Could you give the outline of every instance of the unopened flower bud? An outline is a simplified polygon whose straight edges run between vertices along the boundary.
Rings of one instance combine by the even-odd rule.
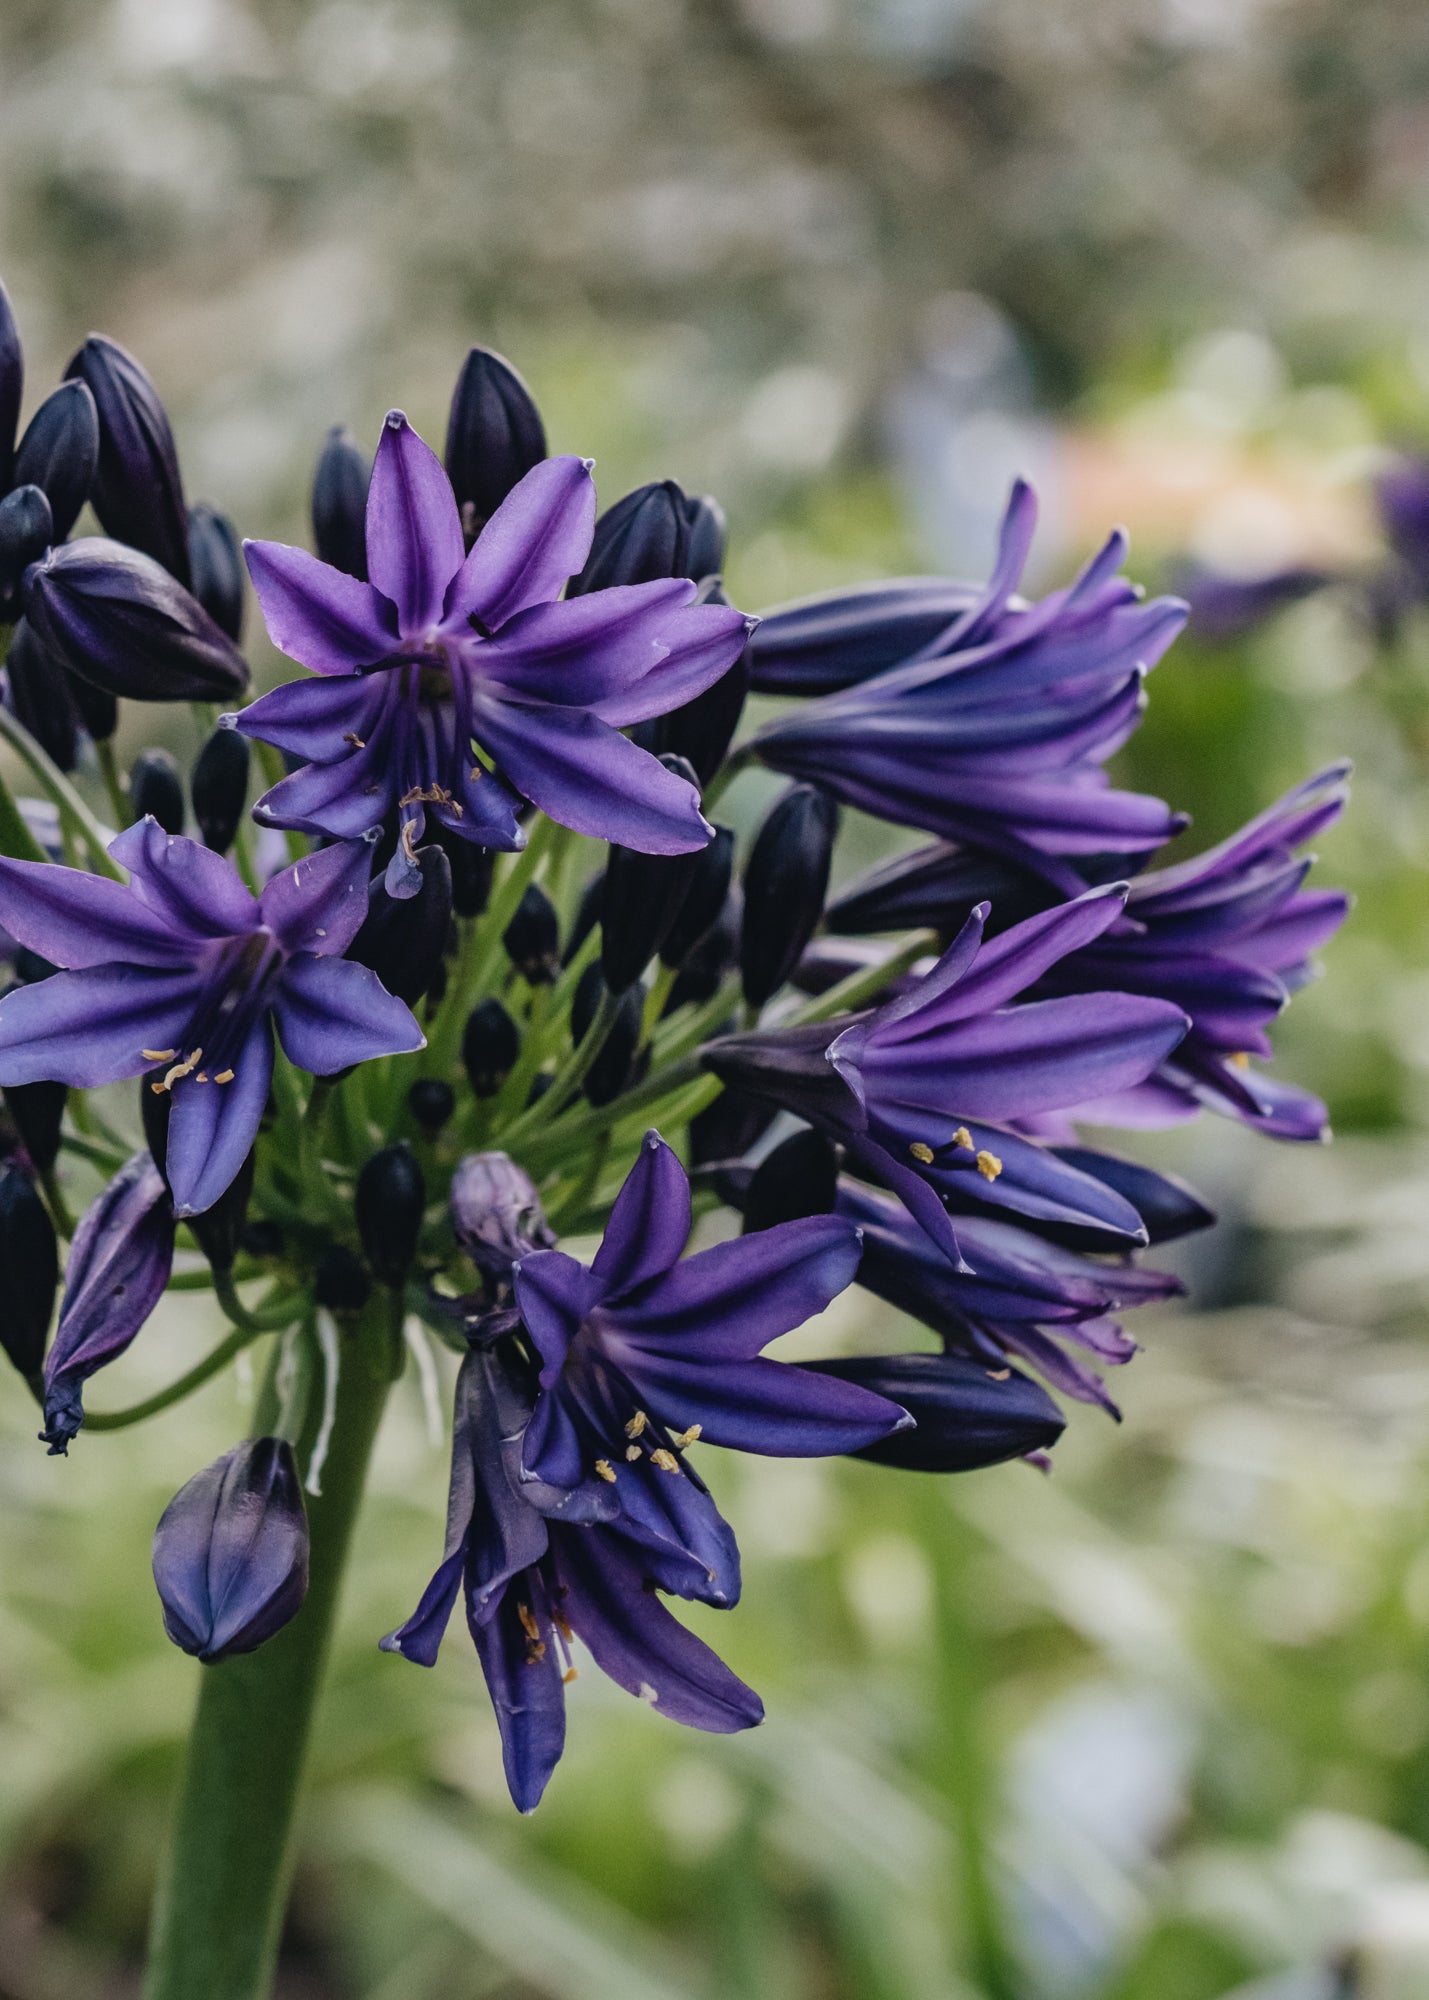
[[[737,960],[742,923],[743,897],[738,881],[731,881],[723,906],[714,924],[708,928],[686,954],[666,1004],[666,1015],[688,1004],[701,1004],[714,996],[726,974]]]
[[[18,488],[30,483],[44,491],[53,520],[52,541],[62,542],[68,535],[94,486],[99,456],[99,425],[94,400],[87,386],[79,380],[62,383],[40,405],[28,425],[15,454],[14,483]]]
[[[477,1004],[469,1017],[462,1036],[462,1060],[474,1094],[479,1098],[493,1097],[500,1089],[516,1064],[520,1050],[520,1032],[514,1018],[499,999],[490,997]]]
[[[153,817],[168,835],[182,834],[185,818],[184,784],[176,761],[166,749],[152,748],[141,753],[131,768],[129,778],[129,796],[135,818]]]
[[[762,1230],[788,1221],[832,1212],[837,1198],[839,1165],[836,1149],[826,1136],[810,1128],[792,1134],[765,1157],[753,1174],[742,1200],[745,1233]]]
[[[533,397],[518,372],[501,355],[480,346],[472,346],[463,364],[451,402],[444,461],[458,504],[468,545],[516,484],[547,455],[545,431]]]
[[[38,1080],[28,1083],[7,1085],[4,1089],[4,1102],[30,1161],[40,1173],[48,1172],[57,1159],[63,1118],[69,1087],[62,1083]]]
[[[97,743],[111,739],[117,730],[119,713],[116,695],[63,668],[70,694],[81,723],[92,740]]]
[[[416,863],[420,879],[415,895],[396,899],[387,892],[384,875],[375,876],[369,887],[367,917],[346,952],[347,959],[372,968],[388,992],[412,1006],[428,991],[442,962],[452,918],[452,888],[450,863],[442,848],[433,844],[417,850]]]
[[[652,855],[613,845],[609,848],[601,905],[602,944],[601,966],[607,985],[616,993],[631,985],[664,944],[682,908],[706,849],[674,855]],[[696,775],[683,758],[666,755],[659,760],[671,774],[693,785]]]
[[[246,571],[238,535],[230,518],[214,508],[201,502],[190,510],[188,524],[188,546],[194,596],[226,635],[237,643],[242,639],[246,601]]]
[[[851,1455],[908,1470],[945,1473],[975,1470],[1051,1447],[1066,1425],[1058,1405],[1038,1384],[1013,1369],[990,1368],[982,1358],[920,1352],[903,1355],[845,1357],[805,1365],[815,1372],[852,1382],[901,1405],[914,1417],[916,1427],[898,1432]]]
[[[451,1182],[450,1217],[456,1241],[473,1264],[488,1278],[502,1283],[509,1277],[512,1264],[533,1251],[552,1247],[557,1239],[547,1223],[535,1185],[523,1169],[499,1151],[464,1156]]]
[[[303,1605],[308,1581],[309,1534],[302,1489],[291,1444],[283,1438],[263,1437],[239,1444],[187,1483],[164,1510],[153,1539],[153,1571],[168,1636],[180,1649],[206,1663],[253,1651],[284,1627]]]
[[[95,511],[108,534],[153,558],[186,588],[189,584],[188,523],[176,448],[169,420],[153,382],[136,358],[105,336],[91,335],[68,364],[66,378],[84,381],[92,394],[98,415],[99,453],[92,494]]]
[[[101,538],[81,538],[52,551],[48,558],[28,571],[24,583],[25,610],[41,639],[75,674],[116,696],[153,701],[197,700],[232,703],[246,691],[249,673],[241,654],[192,595],[149,555]]]
[[[727,539],[727,523],[723,508],[712,495],[687,496],[685,504],[688,533],[687,574],[697,582],[715,575],[723,569]]]
[[[601,1048],[587,1071],[582,1088],[589,1103],[597,1107],[611,1102],[627,1087],[639,1044],[643,1017],[643,990],[637,985],[630,985],[619,995],[615,1018]],[[576,1047],[583,1041],[608,990],[598,963],[590,965],[578,983],[571,1010],[571,1035]]]
[[[425,1181],[420,1166],[405,1142],[383,1148],[368,1159],[358,1176],[355,1192],[355,1210],[358,1232],[365,1257],[375,1276],[390,1288],[402,1286],[415,1257],[426,1201]]]
[[[12,483],[13,454],[23,390],[23,356],[18,328],[8,294],[0,283],[0,491],[7,490]]]
[[[550,898],[538,884],[532,884],[525,892],[503,934],[503,944],[515,968],[531,985],[553,983],[560,968],[558,915]]]
[[[313,1292],[315,1304],[329,1311],[346,1314],[361,1312],[371,1295],[371,1279],[359,1258],[345,1245],[334,1243],[328,1245],[321,1254],[314,1273]]]
[[[688,888],[660,950],[661,961],[668,967],[681,967],[699,942],[719,919],[726,903],[732,874],[735,839],[732,829],[716,825],[713,839],[695,855]]]
[[[408,1109],[415,1123],[426,1133],[434,1135],[443,1129],[454,1114],[456,1101],[455,1094],[450,1085],[440,1079],[419,1078],[411,1086],[407,1095]]]
[[[331,427],[316,465],[311,497],[311,513],[315,550],[322,561],[362,581],[367,581],[365,511],[372,464],[346,426]]]
[[[591,551],[584,568],[568,587],[570,597],[610,587],[683,577],[699,577],[718,567],[723,551],[723,517],[713,500],[690,499],[675,481],[667,480],[644,485],[619,499],[597,520]]]
[[[74,769],[78,746],[79,713],[74,696],[75,681],[41,643],[27,619],[21,618],[12,633],[6,664],[10,706],[14,715],[62,772]]]
[[[720,1163],[737,1163],[779,1114],[777,1107],[770,1102],[727,1086],[715,1100],[692,1118],[689,1129],[692,1166],[708,1166]]]
[[[26,567],[41,559],[54,540],[52,513],[47,497],[38,485],[20,485],[0,499],[0,605],[9,620]]]
[[[789,977],[822,915],[839,813],[833,800],[815,786],[801,783],[787,791],[770,811],[756,839],[744,875],[744,913],[740,953],[744,997],[751,1006],[763,1005]]]
[[[0,1268],[4,1271],[5,1295],[0,1317],[0,1345],[17,1371],[31,1383],[39,1380],[58,1280],[58,1252],[54,1225],[29,1173],[15,1161],[0,1164]]]
[[[453,914],[459,918],[468,919],[482,914],[487,906],[493,879],[495,856],[494,851],[476,845],[428,821],[428,834],[446,852],[451,869]]]
[[[194,815],[206,847],[217,853],[227,853],[235,840],[247,798],[251,752],[248,740],[235,729],[218,728],[207,740],[192,769],[190,791]]]

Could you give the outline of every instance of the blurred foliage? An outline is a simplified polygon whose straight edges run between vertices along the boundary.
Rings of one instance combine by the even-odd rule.
[[[371,433],[394,400],[432,435],[469,338],[511,351],[539,390],[555,444],[597,455],[606,492],[669,471],[730,505],[736,599],[751,605],[945,557],[949,514],[971,506],[970,559],[983,560],[1012,449],[1047,473],[1050,554],[1084,551],[1122,514],[1149,582],[1173,558],[1327,562],[1348,580],[1232,646],[1185,638],[1161,668],[1122,775],[1194,812],[1193,842],[1215,840],[1321,761],[1356,756],[1356,807],[1324,844],[1323,875],[1357,891],[1354,925],[1277,1032],[1285,1070],[1330,1099],[1342,1142],[1296,1154],[1207,1123],[1148,1148],[1214,1194],[1224,1229],[1183,1256],[1194,1304],[1142,1322],[1148,1351],[1119,1385],[1126,1427],[1078,1411],[1050,1480],[1019,1467],[943,1485],[850,1465],[713,1465],[748,1558],[744,1605],[704,1624],[770,1711],[747,1739],[694,1739],[583,1675],[566,1763],[533,1820],[511,1814],[477,1665],[458,1630],[430,1676],[374,1648],[413,1603],[440,1547],[446,1451],[410,1381],[387,1427],[323,1719],[282,1976],[283,2000],[756,2000],[968,2000],[1002,1990],[1057,2000],[1405,2000],[1429,1990],[1429,905],[1429,618],[1416,611],[1387,642],[1366,615],[1365,585],[1383,559],[1366,493],[1380,443],[1429,433],[1427,17],[1407,0],[1075,0],[549,0],[525,9],[451,0],[12,0],[0,13],[0,264],[23,318],[35,392],[93,323],[140,351],[174,405],[190,484],[255,532],[299,535],[312,452],[334,419]],[[82,1439],[68,1462],[45,1459],[23,1394],[0,1397],[0,1997],[111,2000],[136,1992],[147,1902],[196,1670],[164,1644],[146,1566],[150,1530],[169,1494],[238,1433],[247,1405],[229,1381],[141,1431]],[[210,1336],[201,1305],[176,1298],[105,1389],[115,1405],[167,1380]],[[885,1310],[855,1297],[809,1343],[896,1340]],[[986,1841],[1006,1946],[978,1918],[977,1843]]]

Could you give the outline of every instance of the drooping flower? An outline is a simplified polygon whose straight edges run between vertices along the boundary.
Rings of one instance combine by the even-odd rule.
[[[507,1783],[517,1808],[530,1812],[538,1802],[565,1745],[565,1687],[576,1675],[570,1644],[579,1638],[608,1677],[664,1715],[693,1727],[726,1734],[758,1723],[764,1714],[758,1697],[672,1616],[655,1592],[656,1579],[640,1545],[594,1513],[588,1525],[566,1525],[571,1497],[541,1486],[520,1469],[521,1441],[530,1421],[536,1383],[511,1341],[471,1351],[458,1374],[446,1546],[443,1559],[412,1618],[381,1642],[383,1649],[430,1667],[460,1592],[500,1727]],[[620,1504],[608,1486],[602,1506],[612,1516]]]
[[[673,1151],[652,1131],[612,1210],[600,1250],[589,1268],[556,1249],[525,1256],[514,1268],[515,1302],[541,1360],[540,1393],[522,1450],[522,1473],[569,1496],[565,1518],[611,1518],[646,1550],[653,1572],[666,1587],[686,1591],[691,1559],[708,1573],[697,1594],[722,1603],[735,1597],[733,1538],[683,1453],[696,1440],[774,1456],[810,1456],[849,1451],[889,1433],[909,1421],[900,1407],[855,1386],[803,1375],[788,1364],[762,1357],[762,1349],[821,1310],[852,1281],[859,1259],[858,1230],[837,1216],[810,1217],[682,1257],[691,1222],[690,1185]]]
[[[1003,1208],[1028,1217],[1145,1241],[1143,1218],[1113,1186],[1014,1130],[1016,1122],[1109,1095],[1142,1081],[1179,1044],[1190,1024],[1181,1009],[1163,1000],[1109,990],[1007,1006],[1064,956],[1101,935],[1121,914],[1127,890],[1119,885],[1090,892],[984,942],[985,905],[980,905],[931,971],[894,999],[852,1021],[799,1025],[725,1037],[705,1046],[704,1064],[727,1083],[781,1103],[844,1142],[856,1167],[895,1190],[919,1221],[956,1259],[956,1243],[943,1203]]]
[[[673,709],[717,680],[742,650],[750,621],[727,607],[693,604],[694,584],[672,580],[598,591],[574,601],[556,601],[590,548],[595,497],[589,462],[569,456],[540,461],[498,506],[468,554],[448,474],[399,411],[390,414],[379,446],[367,503],[367,583],[282,544],[249,543],[250,570],[273,642],[321,678],[277,688],[236,717],[236,727],[309,761],[266,795],[258,810],[269,822],[350,838],[398,812],[402,836],[388,873],[392,893],[415,891],[412,858],[428,812],[450,833],[489,848],[518,849],[524,841],[514,813],[523,796],[564,825],[652,853],[697,850],[710,836],[695,791],[619,733],[622,727]]]
[[[848,805],[1021,861],[1071,896],[1082,886],[1072,864],[1076,856],[1145,853],[1179,830],[1184,821],[1157,799],[1108,789],[1102,765],[1136,728],[1144,706],[1142,681],[1184,624],[1185,606],[1173,599],[1142,602],[1132,584],[1117,575],[1127,544],[1118,532],[1071,586],[1028,608],[1012,599],[1035,526],[1036,500],[1027,484],[1018,481],[1009,500],[995,572],[984,594],[911,656],[866,678],[867,634],[851,645],[848,684],[771,720],[752,740],[753,753],[774,770],[819,783]],[[798,606],[763,621],[751,642],[757,688],[778,684],[761,676],[760,660],[779,656],[781,620],[799,620]],[[822,644],[835,675],[842,648],[838,619],[824,603]]]
[[[152,1565],[168,1636],[180,1648],[206,1664],[253,1651],[286,1625],[303,1605],[308,1583],[309,1534],[304,1501],[291,1443],[276,1437],[261,1437],[241,1443],[188,1481],[165,1509],[154,1535]]]
[[[119,836],[109,851],[131,874],[127,886],[67,868],[0,859],[0,917],[14,936],[63,971],[0,1000],[0,1083],[48,1079],[86,1088],[154,1071],[153,1089],[174,1092],[165,1168],[179,1216],[202,1212],[222,1195],[250,1152],[267,1099],[273,1066],[273,1026],[296,1066],[323,1075],[376,1056],[419,1049],[425,1041],[409,1009],[386,992],[373,972],[341,958],[366,913],[369,849],[362,843],[333,846],[281,870],[254,899],[229,861],[144,819]]]

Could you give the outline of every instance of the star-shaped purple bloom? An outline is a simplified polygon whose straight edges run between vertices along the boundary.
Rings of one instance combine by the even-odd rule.
[[[369,1058],[420,1049],[425,1039],[408,1007],[387,993],[373,972],[341,957],[366,916],[370,848],[357,842],[330,847],[279,871],[255,900],[229,860],[184,837],[167,835],[148,817],[118,836],[109,851],[130,873],[127,886],[70,868],[0,859],[0,921],[15,938],[63,970],[0,1001],[0,1084],[46,1079],[87,1089],[153,1071],[155,1089],[173,1091],[166,1170],[178,1216],[202,1213],[225,1192],[253,1145],[270,1090],[274,1024],[294,1065],[324,1075]]]
[[[513,1269],[516,1305],[541,1359],[540,1391],[521,1455],[524,1476],[562,1493],[566,1519],[612,1519],[643,1547],[663,1587],[728,1603],[738,1595],[737,1555],[731,1534],[682,1452],[695,1439],[767,1455],[810,1456],[847,1452],[886,1435],[910,1421],[900,1407],[853,1385],[805,1376],[789,1364],[761,1357],[763,1348],[825,1308],[854,1279],[860,1255],[858,1229],[840,1217],[824,1216],[791,1222],[683,1257],[691,1222],[689,1181],[672,1150],[652,1131],[613,1208],[602,1244],[590,1268],[554,1249],[525,1256]],[[690,1581],[691,1562],[704,1568],[708,1585]]]
[[[694,603],[695,585],[681,579],[607,589],[561,603],[558,595],[589,553],[596,513],[590,461],[568,456],[542,460],[509,493],[466,554],[458,507],[444,467],[398,411],[383,428],[367,500],[367,582],[278,543],[248,543],[248,562],[270,635],[280,648],[321,678],[280,687],[241,712],[236,727],[307,761],[270,791],[256,810],[271,823],[347,837],[363,833],[396,809],[403,833],[387,879],[394,895],[413,891],[411,857],[429,811],[450,832],[488,847],[516,850],[525,842],[515,816],[521,797],[576,831],[650,853],[693,852],[711,838],[696,792],[619,732],[678,707],[717,681],[742,651],[751,621],[727,606]]]

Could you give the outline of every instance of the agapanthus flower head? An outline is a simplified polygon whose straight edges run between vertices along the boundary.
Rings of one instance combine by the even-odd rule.
[[[578,1638],[607,1676],[662,1714],[693,1727],[726,1734],[759,1723],[764,1712],[758,1697],[701,1641],[684,1629],[660,1601],[644,1550],[612,1524],[565,1525],[561,1494],[541,1488],[520,1470],[521,1439],[529,1425],[535,1384],[511,1342],[472,1350],[458,1375],[445,1555],[412,1618],[382,1641],[383,1649],[431,1666],[460,1592],[500,1728],[507,1781],[513,1800],[522,1812],[534,1809],[565,1746],[565,1687],[577,1677],[571,1647]]]
[[[309,1535],[303,1495],[291,1444],[278,1437],[261,1437],[241,1443],[191,1479],[167,1506],[154,1535],[152,1564],[168,1637],[184,1651],[209,1664],[254,1650],[286,1625],[302,1606],[308,1583]]]
[[[1103,934],[1122,914],[1126,886],[1096,889],[984,942],[985,906],[979,906],[931,971],[884,1005],[853,1020],[772,1029],[718,1039],[704,1048],[705,1065],[727,1082],[777,1101],[844,1141],[856,1166],[895,1190],[919,1221],[955,1257],[959,1254],[944,1205],[1003,1208],[1033,1218],[1085,1225],[1145,1241],[1141,1217],[1115,1190],[1017,1132],[1016,1123],[1127,1088],[1147,1077],[1183,1038],[1190,1023],[1178,1007],[1159,999],[1106,990],[1009,1006],[1061,958]]]
[[[1027,608],[1013,604],[1013,593],[1030,545],[1037,507],[1030,486],[1018,481],[1008,505],[994,574],[983,595],[904,662],[788,711],[760,729],[751,747],[764,763],[791,776],[815,781],[850,806],[1023,861],[1070,895],[1082,885],[1073,865],[1078,856],[1145,853],[1163,842],[1185,822],[1157,799],[1108,789],[1102,766],[1138,725],[1144,705],[1142,682],[1185,622],[1185,606],[1172,598],[1146,602],[1118,572],[1126,551],[1125,537],[1116,533],[1071,586]],[[752,647],[757,687],[761,649],[778,646],[780,616],[761,622]],[[835,628],[827,644],[836,660],[840,641]]]
[[[695,792],[619,731],[679,705],[718,679],[743,649],[749,621],[728,607],[694,603],[694,584],[674,579],[605,590],[562,603],[559,594],[590,548],[595,503],[590,461],[562,456],[536,464],[493,513],[467,554],[451,480],[400,412],[392,412],[382,433],[367,501],[367,583],[279,543],[249,543],[249,566],[273,642],[320,677],[274,690],[237,716],[235,726],[308,762],[270,791],[257,809],[268,822],[351,838],[396,813],[402,833],[387,878],[393,893],[416,891],[414,855],[428,815],[451,834],[493,849],[525,844],[515,812],[522,796],[575,830],[657,854],[693,851],[710,838]]]
[[[228,860],[145,819],[118,836],[109,851],[129,872],[129,885],[48,864],[0,860],[0,893],[7,925],[15,937],[64,971],[0,1000],[0,1083],[50,1079],[86,1088],[152,1072],[152,1089],[174,1093],[166,1169],[178,1214],[202,1212],[226,1190],[254,1143],[272,1076],[274,1025],[293,1064],[322,1075],[375,1056],[420,1048],[425,1040],[408,1007],[388,994],[371,971],[341,958],[366,913],[369,850],[362,842],[333,846],[280,870],[255,899]]]

